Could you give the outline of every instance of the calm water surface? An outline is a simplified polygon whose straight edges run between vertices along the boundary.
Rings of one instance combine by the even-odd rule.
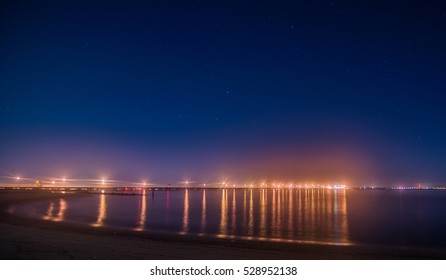
[[[344,245],[357,244],[372,244],[401,246],[446,247],[446,223],[443,215],[446,211],[446,191],[378,191],[298,189],[273,190],[269,189],[237,190],[230,189],[218,190],[201,190],[153,191],[141,191],[139,195],[113,195],[105,194],[76,197],[65,196],[60,199],[16,206],[16,212],[46,220],[57,222],[67,221],[84,223],[94,227],[115,227],[124,228],[134,231],[164,231],[182,234],[197,234],[210,235],[225,238],[237,238],[294,242]]]

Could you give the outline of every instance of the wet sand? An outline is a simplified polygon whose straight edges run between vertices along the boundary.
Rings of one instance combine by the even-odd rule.
[[[318,245],[223,239],[218,238],[170,234],[122,231],[114,229],[100,228],[93,228],[86,225],[63,223],[33,219],[16,215],[9,212],[11,205],[39,200],[45,200],[64,196],[69,197],[89,194],[58,194],[41,191],[24,191],[0,190],[0,259],[130,259],[213,259],[446,259],[446,251],[433,249],[368,246],[359,245],[345,246]]]

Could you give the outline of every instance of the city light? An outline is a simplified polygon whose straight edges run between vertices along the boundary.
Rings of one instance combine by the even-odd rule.
[[[229,180],[223,181],[218,180],[211,183],[196,182],[188,180],[184,180],[178,184],[182,185],[186,188],[196,187],[199,186],[203,188],[207,187],[236,188],[247,188],[280,189],[284,188],[291,189],[335,189],[333,190],[352,188],[371,189],[378,188],[374,185],[364,186],[357,186],[349,187],[344,183],[332,182],[328,184],[319,184],[312,182],[307,182],[297,183],[291,180],[287,182],[278,180],[268,182],[267,179],[256,183],[255,180],[236,183],[234,179],[231,183]],[[43,187],[48,186],[54,186],[59,182],[70,183],[70,186],[63,184],[59,187],[67,187],[74,188],[81,187],[85,188],[94,187],[95,184],[103,186],[121,188],[131,186],[147,187],[151,185],[159,185],[157,186],[171,185],[164,182],[150,183],[146,180],[138,181],[108,180],[104,178],[95,178],[91,179],[85,178],[70,178],[62,177],[59,179],[54,179],[57,177],[47,177],[50,179],[44,180],[40,180],[39,177],[35,178],[26,178],[18,176],[11,177],[6,177],[18,182],[33,181],[38,181],[42,183]],[[435,187],[424,184],[417,184],[413,187],[407,186],[400,186],[396,187],[393,185],[386,188],[391,189],[404,189],[408,188],[419,189],[426,189]],[[378,187],[382,189],[387,187]]]

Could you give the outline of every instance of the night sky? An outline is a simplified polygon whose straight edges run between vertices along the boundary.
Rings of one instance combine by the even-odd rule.
[[[53,1],[15,1],[2,1],[0,9],[0,129],[0,176],[90,178],[103,178],[138,182],[144,180],[163,183],[198,182],[269,180],[304,182],[309,181],[347,183],[351,185],[378,184],[446,183],[446,3],[442,1],[273,1],[145,1],[137,2]]]

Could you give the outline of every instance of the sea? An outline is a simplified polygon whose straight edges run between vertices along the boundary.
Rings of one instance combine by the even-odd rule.
[[[407,247],[446,248],[446,191],[438,190],[369,190],[347,189],[289,189],[194,189],[158,190],[142,190],[130,193],[102,193],[83,195],[63,195],[56,199],[15,205],[14,210],[17,214],[58,223],[79,223],[94,228],[113,228],[136,232],[154,232],[183,235],[213,236],[219,238],[348,246],[357,244]]]

